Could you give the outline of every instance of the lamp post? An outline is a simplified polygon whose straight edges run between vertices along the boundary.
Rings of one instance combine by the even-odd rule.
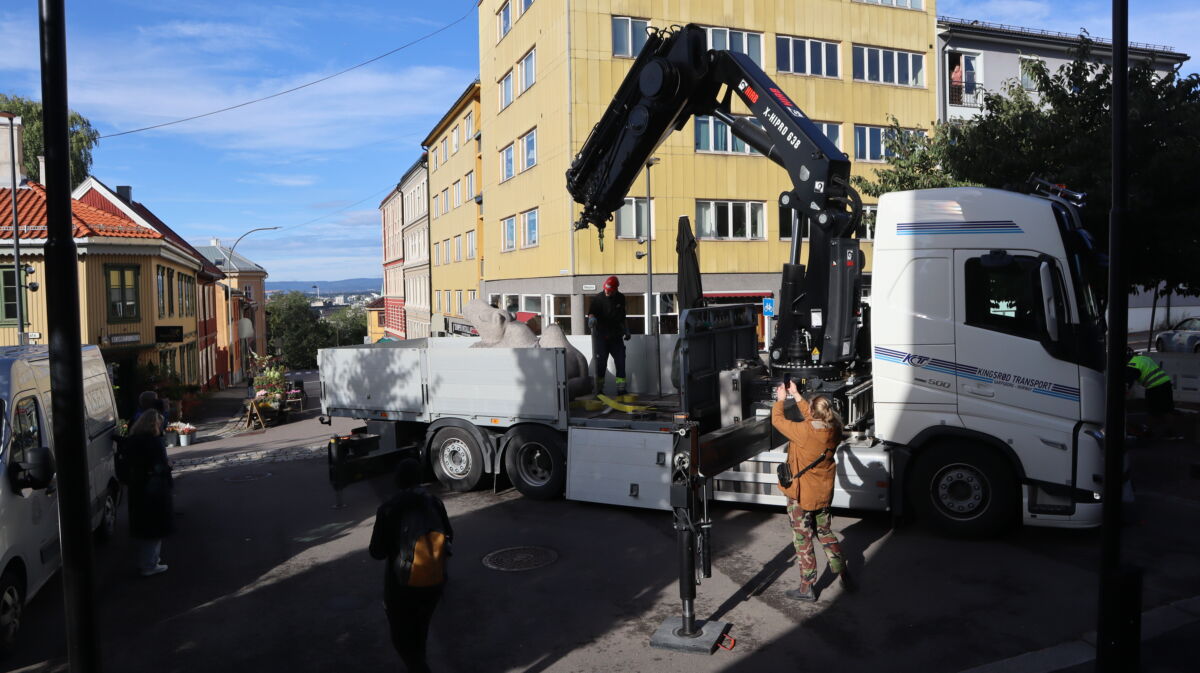
[[[11,181],[12,230],[14,251],[13,269],[14,273],[14,292],[17,316],[17,345],[25,345],[27,341],[27,335],[25,329],[25,316],[23,296],[21,291],[23,270],[21,262],[20,249],[20,235],[17,198],[17,164],[15,134],[15,125],[19,117],[12,113],[0,111],[0,115],[7,119],[9,130]]]
[[[232,329],[233,322],[232,318],[233,302],[233,288],[231,282],[227,286],[227,320],[229,345],[228,346],[229,374],[229,384],[233,384],[234,363],[233,350],[234,339]],[[282,228],[278,226],[272,227],[264,227],[254,228],[244,233],[236,239],[234,243],[227,254],[222,247],[221,249],[222,253],[226,259],[227,265],[232,272],[233,268],[232,256],[237,246],[243,238],[250,234],[258,231],[275,230]]]

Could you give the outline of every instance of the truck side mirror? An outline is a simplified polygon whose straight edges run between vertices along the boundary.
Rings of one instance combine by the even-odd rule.
[[[1057,306],[1056,290],[1053,273],[1049,262],[1044,260],[1040,263],[1039,270],[1040,286],[1044,308],[1045,322],[1047,333],[1051,341],[1057,342],[1059,338],[1059,320]]]
[[[13,487],[18,490],[28,488],[36,490],[47,488],[52,482],[55,473],[49,448],[44,446],[29,449],[26,454],[26,460],[18,463],[14,463],[10,474]]]

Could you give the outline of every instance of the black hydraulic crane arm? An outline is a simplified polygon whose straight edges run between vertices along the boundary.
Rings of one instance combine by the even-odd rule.
[[[833,319],[847,324],[846,314],[857,311],[857,300],[843,282],[831,286],[829,268],[848,261],[851,266],[860,263],[855,242],[852,252],[830,245],[851,235],[861,214],[861,202],[849,183],[850,161],[750,57],[737,52],[708,49],[705,29],[691,25],[650,32],[645,45],[603,116],[597,123],[566,173],[568,191],[583,208],[575,229],[596,226],[603,248],[603,231],[646,162],[671,132],[680,129],[695,115],[710,115],[728,124],[733,134],[788,171],[793,187],[779,196],[779,204],[790,208],[811,224],[808,268],[799,265],[800,230],[794,227],[791,259],[784,269],[777,333],[771,348],[771,365],[792,370],[818,369],[823,376],[838,364],[854,358],[844,333],[833,335],[838,343],[830,343],[831,331],[824,328]],[[732,96],[737,95],[762,126],[731,113]]]

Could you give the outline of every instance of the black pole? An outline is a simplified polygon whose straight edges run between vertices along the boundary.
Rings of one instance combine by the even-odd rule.
[[[1106,376],[1105,462],[1102,539],[1096,668],[1101,673],[1126,673],[1137,670],[1140,639],[1140,576],[1137,568],[1122,568],[1121,562],[1122,493],[1125,451],[1125,353],[1128,337],[1128,297],[1123,260],[1123,227],[1127,205],[1125,172],[1128,83],[1128,0],[1113,0],[1112,161],[1112,209],[1110,213],[1108,294],[1108,324]]]
[[[67,70],[64,0],[40,0],[40,30],[44,147],[46,159],[46,209],[48,224],[45,258],[47,267],[46,282],[54,438],[59,496],[59,510],[68,655],[71,673],[90,673],[100,671],[94,599],[93,556],[90,521],[89,484],[84,418],[77,254],[72,231],[70,157],[68,130]]]

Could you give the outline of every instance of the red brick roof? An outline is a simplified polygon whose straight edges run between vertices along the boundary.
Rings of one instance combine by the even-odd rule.
[[[143,238],[161,239],[164,235],[154,230],[137,224],[125,217],[108,213],[72,198],[72,207],[73,236],[77,238],[100,236],[105,237]],[[48,237],[45,187],[30,180],[28,189],[17,189],[18,219],[22,239],[44,239]],[[12,238],[11,214],[6,217],[0,217],[0,239]],[[12,191],[8,188],[0,188],[0,205],[5,205],[7,212],[11,213]]]

